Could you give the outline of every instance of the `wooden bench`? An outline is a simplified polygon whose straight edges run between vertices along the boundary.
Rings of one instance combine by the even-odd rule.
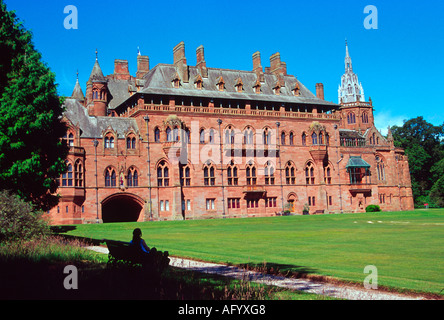
[[[318,214],[324,214],[324,210],[316,210],[314,213],[315,215]]]
[[[136,265],[141,265],[144,269],[148,269],[153,272],[156,272],[160,274],[168,267],[170,260],[168,257],[169,255],[168,251],[163,252],[159,251],[155,248],[151,248],[150,252],[146,253],[138,249],[127,242],[118,241],[112,240],[105,240],[107,246],[109,251],[109,262],[111,265],[124,264],[133,266]]]

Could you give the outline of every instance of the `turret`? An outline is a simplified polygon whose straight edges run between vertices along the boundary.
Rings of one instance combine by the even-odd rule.
[[[108,81],[104,76],[99,64],[96,49],[96,60],[92,70],[91,74],[87,83],[87,92],[86,90],[87,100],[86,106],[90,116],[107,116],[108,98],[109,94],[108,87]]]

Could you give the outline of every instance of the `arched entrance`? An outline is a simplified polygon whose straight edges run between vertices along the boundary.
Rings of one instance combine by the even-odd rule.
[[[296,212],[296,204],[298,200],[296,193],[292,192],[287,196],[288,210],[293,213]]]
[[[121,222],[137,222],[142,211],[144,206],[144,200],[137,196],[132,194],[121,193],[119,194],[115,194],[108,197],[102,201],[102,218],[104,223]]]

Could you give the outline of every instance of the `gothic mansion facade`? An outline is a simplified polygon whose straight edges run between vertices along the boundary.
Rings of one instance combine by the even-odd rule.
[[[408,162],[404,151],[394,146],[391,132],[385,138],[374,126],[372,101],[366,102],[363,89],[354,72],[346,45],[345,71],[339,89],[339,104],[324,100],[323,84],[316,84],[316,94],[311,93],[296,77],[288,74],[286,65],[277,53],[270,57],[270,67],[263,68],[259,51],[253,54],[253,70],[247,71],[207,68],[202,45],[196,50],[197,66],[188,66],[183,41],[173,49],[174,64],[159,64],[150,70],[149,57],[138,54],[137,59],[137,72],[135,76],[130,75],[127,60],[115,60],[114,73],[105,77],[96,58],[84,95],[78,80],[71,98],[66,99],[64,119],[68,127],[65,139],[71,149],[67,159],[68,171],[60,177],[60,203],[49,212],[53,224],[70,224],[104,222],[270,216],[283,211],[301,214],[307,207],[310,214],[352,212],[362,212],[369,204],[378,204],[385,210],[401,210],[414,209]]]

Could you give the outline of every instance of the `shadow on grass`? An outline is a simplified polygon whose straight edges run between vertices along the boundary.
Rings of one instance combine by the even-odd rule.
[[[145,272],[142,268],[135,266],[111,266],[105,263],[90,263],[86,261],[80,261],[72,263],[78,269],[77,289],[66,289],[63,283],[73,284],[72,273],[64,273],[64,268],[70,264],[59,262],[34,262],[21,258],[6,258],[0,256],[0,284],[0,300],[223,300],[235,298],[242,299],[246,297],[257,299],[265,299],[265,292],[252,289],[244,284],[237,287],[233,284],[240,282],[233,279],[217,275],[211,275],[170,267],[161,276],[154,276]]]
[[[313,268],[288,264],[270,263],[255,264],[253,263],[246,263],[240,264],[238,266],[245,269],[259,272],[268,274],[279,275],[287,277],[300,278],[306,278],[313,275],[317,274],[317,270]]]

